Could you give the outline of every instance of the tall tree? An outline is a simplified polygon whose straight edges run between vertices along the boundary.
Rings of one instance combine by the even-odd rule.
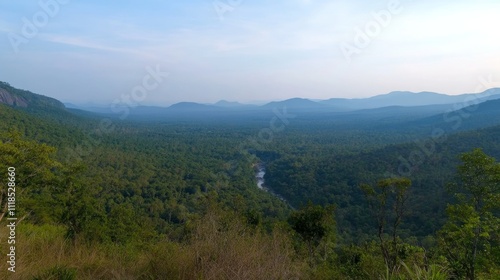
[[[411,185],[411,180],[407,178],[392,178],[379,181],[375,187],[366,184],[360,185],[368,200],[377,222],[377,233],[379,240],[382,253],[386,264],[390,271],[394,271],[398,263],[399,256],[398,251],[399,240],[398,231],[400,225],[403,217],[406,212],[406,203],[408,199],[408,190]],[[386,235],[389,234],[389,239]]]
[[[455,191],[456,203],[447,207],[448,220],[440,232],[440,239],[441,245],[457,276],[469,279],[476,279],[478,262],[495,264],[499,257],[491,254],[493,248],[499,245],[498,234],[500,227],[500,220],[498,216],[498,209],[500,209],[500,164],[493,158],[488,156],[480,149],[476,149],[468,153],[464,153],[461,157],[462,164],[458,168],[459,183],[450,185],[451,189]]]

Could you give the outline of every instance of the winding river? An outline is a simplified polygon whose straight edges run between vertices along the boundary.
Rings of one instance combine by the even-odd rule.
[[[276,193],[271,189],[265,186],[265,181],[264,177],[266,173],[265,165],[262,163],[258,163],[260,164],[256,164],[256,174],[255,176],[257,180],[257,187],[260,189],[270,193],[281,200],[286,203],[293,209],[293,207],[287,202],[285,198],[284,198],[280,195]]]
[[[265,182],[264,176],[266,172],[265,166],[262,164],[258,164],[257,167],[256,175],[257,183],[257,187],[260,189],[264,190],[268,191],[267,190],[264,186],[264,182]]]

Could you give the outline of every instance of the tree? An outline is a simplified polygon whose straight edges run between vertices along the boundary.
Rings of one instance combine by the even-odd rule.
[[[398,264],[399,253],[398,255],[399,240],[398,230],[406,210],[406,204],[408,197],[408,190],[411,185],[411,180],[407,178],[392,178],[381,180],[377,183],[376,188],[366,184],[360,185],[363,190],[374,213],[377,223],[377,233],[379,240],[382,253],[386,264],[389,270],[393,272]],[[385,237],[387,233],[391,234],[389,238]]]
[[[36,221],[44,222],[52,219],[54,209],[51,204],[53,199],[53,194],[51,191],[57,184],[57,177],[53,171],[61,168],[61,164],[54,159],[56,149],[47,145],[24,139],[19,132],[15,131],[0,135],[0,177],[4,183],[4,176],[7,176],[9,170],[14,170],[15,176],[12,177],[16,180],[12,184],[15,188],[15,192],[11,192],[16,201],[16,206],[23,205],[23,207],[17,207],[15,216],[19,217],[18,222],[31,214],[30,218]],[[7,189],[2,187],[0,194],[0,202],[2,206],[2,212],[0,215],[0,221],[4,216],[7,209]]]
[[[106,241],[108,238],[108,228],[107,219],[103,205],[103,203],[96,198],[100,190],[95,186],[82,182],[82,176],[85,166],[78,164],[68,164],[59,172],[60,178],[59,186],[56,192],[56,198],[55,202],[60,206],[61,210],[58,221],[65,225],[67,229],[66,236],[74,241],[79,237],[83,238],[86,241]]]
[[[306,243],[310,257],[310,261],[312,261],[315,250],[319,245],[321,241],[332,242],[332,240],[326,240],[332,238],[335,222],[333,216],[333,206],[323,207],[319,205],[313,205],[310,201],[306,206],[299,210],[292,213],[289,219],[289,223],[294,231],[298,233],[302,240]]]
[[[67,228],[68,237],[74,238],[81,233],[85,233],[86,237],[97,238],[106,234],[102,229],[104,215],[101,205],[95,198],[96,190],[83,183],[81,177],[84,166],[77,164],[62,164],[55,159],[56,148],[23,138],[20,133],[14,131],[0,136],[0,178],[6,175],[9,167],[15,169],[15,193],[16,209],[15,214],[18,218],[17,223],[29,216],[30,221],[36,223],[45,223],[50,222],[63,223]],[[2,187],[0,194],[1,211],[0,220],[4,217],[7,209],[7,191]]]
[[[479,259],[485,264],[490,260],[498,260],[498,256],[493,256],[491,252],[494,247],[498,246],[498,232],[500,228],[500,220],[496,211],[500,208],[500,164],[496,162],[494,158],[488,156],[480,149],[476,149],[470,152],[462,154],[461,159],[462,163],[458,168],[459,184],[450,184],[450,189],[455,190],[456,204],[447,206],[448,220],[439,233],[441,246],[455,273],[459,277],[464,276],[468,279],[476,279]]]

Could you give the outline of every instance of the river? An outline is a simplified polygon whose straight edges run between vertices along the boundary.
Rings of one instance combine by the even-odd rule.
[[[257,187],[260,189],[270,193],[279,199],[286,203],[293,209],[293,207],[287,202],[285,198],[278,194],[268,187],[264,185],[265,181],[264,177],[266,173],[265,165],[262,163],[258,163],[260,164],[256,164],[256,174],[255,176],[257,180]]]
[[[257,187],[260,189],[264,190],[268,191],[267,190],[264,186],[265,181],[264,176],[266,172],[265,167],[263,164],[258,164],[257,167],[256,175],[257,183]]]

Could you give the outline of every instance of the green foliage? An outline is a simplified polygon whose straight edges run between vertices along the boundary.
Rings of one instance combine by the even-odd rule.
[[[409,266],[403,262],[400,264],[404,267],[404,271],[397,273],[391,273],[388,268],[385,275],[380,279],[387,280],[446,280],[450,279],[450,276],[446,269],[437,265],[432,264],[427,267],[422,267],[416,264],[412,266]]]
[[[401,254],[401,242],[398,234],[398,230],[404,215],[407,211],[406,207],[406,203],[408,199],[408,190],[411,185],[411,181],[407,178],[391,178],[378,181],[376,188],[366,184],[360,185],[363,190],[372,209],[377,222],[378,236],[381,250],[387,266],[390,271],[394,271],[399,262]],[[391,235],[387,238],[387,233]]]
[[[5,183],[8,168],[11,167],[15,169],[15,187],[16,203],[19,207],[16,210],[16,215],[20,218],[30,216],[30,219],[37,222],[47,222],[54,221],[55,209],[51,207],[54,199],[54,191],[57,185],[58,178],[53,171],[62,168],[61,164],[54,159],[56,149],[45,144],[40,144],[35,141],[23,139],[19,132],[13,131],[0,136],[0,177]],[[0,201],[1,205],[5,205],[6,201],[6,189],[2,188],[2,195],[0,195]]]
[[[366,243],[360,246],[355,245],[341,246],[336,250],[337,254],[335,264],[334,266],[340,271],[342,276],[338,279],[379,279],[379,276],[385,271],[386,267],[384,260],[380,253],[380,246],[374,242],[369,243]]]
[[[55,179],[51,169],[57,168],[61,166],[58,162],[53,159],[56,149],[45,144],[40,144],[35,141],[23,139],[20,133],[16,131],[12,131],[2,135],[0,135],[0,146],[1,156],[0,167],[3,171],[12,166],[18,171],[17,182],[22,186],[28,189],[34,189],[39,183],[46,184],[53,181]]]
[[[81,235],[85,239],[89,241],[105,241],[109,239],[107,219],[101,203],[96,199],[96,195],[94,191],[81,183],[75,182],[65,186],[64,192],[60,195],[59,200],[63,207],[60,222],[67,226],[67,238],[75,239]]]
[[[333,217],[331,209],[325,208],[318,205],[313,205],[310,201],[306,206],[293,213],[289,219],[289,222],[292,228],[301,236],[304,241],[313,245],[318,245],[320,241],[332,231],[334,224]]]
[[[488,156],[480,149],[476,149],[461,156],[462,163],[458,168],[458,175],[461,183],[451,187],[456,190],[457,204],[447,206],[447,212],[449,219],[440,232],[440,240],[442,249],[449,261],[454,273],[457,277],[466,277],[470,279],[476,279],[478,270],[487,270],[498,266],[499,252],[491,249],[500,246],[498,235],[500,227],[500,219],[497,214],[500,207],[500,164],[496,163],[495,159]]]
[[[428,132],[396,127],[397,119],[385,119],[390,128],[359,114],[362,122],[347,116],[308,116],[296,119],[281,133],[275,133],[271,142],[256,138],[274,116],[268,115],[221,120],[162,120],[158,122],[125,122],[113,119],[113,130],[106,133],[98,130],[100,117],[96,115],[76,116],[48,99],[1,84],[13,94],[29,98],[34,106],[21,109],[0,104],[0,155],[0,170],[13,165],[17,170],[20,213],[27,218],[18,229],[26,239],[25,261],[39,265],[26,268],[27,279],[36,271],[39,278],[71,276],[73,267],[83,279],[112,278],[234,279],[235,275],[245,279],[286,279],[299,277],[303,279],[436,279],[465,276],[470,268],[471,248],[476,247],[475,267],[477,276],[489,279],[499,271],[500,255],[498,219],[498,166],[493,159],[477,151],[464,155],[459,170],[462,180],[454,188],[457,204],[448,206],[448,221],[437,238],[434,233],[445,221],[445,205],[452,200],[445,192],[444,183],[451,180],[459,153],[480,145],[495,155],[500,155],[500,127],[449,136],[445,142],[426,144],[425,150],[413,140],[428,136]],[[286,201],[256,187],[254,167],[258,162],[266,165],[266,185]],[[402,157],[412,155],[408,179],[396,176]],[[292,211],[288,204],[295,206],[312,201],[298,211]],[[50,263],[41,262],[45,255],[50,255]],[[40,247],[47,248],[47,254],[35,251]],[[376,183],[381,176],[391,177]],[[19,132],[5,133],[12,128]],[[437,239],[441,250],[436,250]]]
[[[324,261],[331,252],[329,248],[334,240],[333,241],[334,235],[335,223],[333,214],[334,208],[333,206],[324,207],[317,205],[313,205],[310,201],[309,203],[297,211],[292,213],[288,220],[291,227],[300,237],[302,241],[306,243],[309,253],[310,261],[312,262],[315,253],[319,250],[318,246],[323,242],[323,259]]]

